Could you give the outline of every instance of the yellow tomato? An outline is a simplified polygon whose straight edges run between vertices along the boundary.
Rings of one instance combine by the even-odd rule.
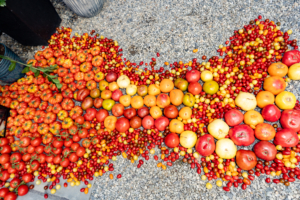
[[[286,91],[284,91],[282,92],[276,96],[275,101],[276,105],[281,109],[285,110],[286,109],[293,109],[295,106],[296,102],[296,98],[294,94],[290,92]]]
[[[289,69],[288,73],[288,77],[293,80],[300,80],[300,63],[299,63],[292,65]]]

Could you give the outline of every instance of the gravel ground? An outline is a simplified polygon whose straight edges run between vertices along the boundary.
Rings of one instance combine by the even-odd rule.
[[[51,0],[62,19],[62,26],[70,27],[76,32],[80,33],[89,32],[94,29],[100,34],[118,41],[124,52],[124,57],[135,62],[143,61],[147,62],[159,52],[161,56],[157,62],[159,68],[165,61],[172,62],[181,60],[186,62],[195,57],[199,59],[204,55],[208,57],[215,55],[217,47],[222,44],[232,35],[233,31],[240,28],[259,15],[274,21],[280,21],[283,30],[293,29],[292,38],[299,39],[300,34],[299,9],[300,0],[289,0],[283,1],[271,0],[267,1],[251,0],[237,1],[213,0],[207,1],[179,0],[175,1],[167,0],[116,0],[106,1],[103,9],[96,17],[88,19],[79,17],[70,11],[61,0]],[[256,178],[246,191],[234,188],[229,192],[225,192],[213,184],[213,189],[208,191],[205,187],[206,182],[201,180],[200,176],[186,165],[179,161],[165,171],[157,167],[152,156],[150,160],[146,162],[141,168],[137,169],[137,164],[132,164],[127,160],[120,157],[114,163],[115,170],[112,174],[116,177],[120,172],[123,178],[110,180],[107,173],[96,180],[90,199],[216,199],[299,199],[299,181],[293,182],[289,188],[282,185],[270,184],[265,183],[266,176]],[[35,51],[41,47],[23,47],[5,34],[0,39],[5,44],[26,60],[33,57]],[[298,97],[299,82],[293,82],[288,86],[288,90],[293,92]],[[200,49],[197,53],[191,53],[194,48]]]

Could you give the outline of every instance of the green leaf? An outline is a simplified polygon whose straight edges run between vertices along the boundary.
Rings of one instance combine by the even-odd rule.
[[[2,7],[6,6],[6,0],[0,0],[0,6]]]
[[[47,77],[48,81],[53,82],[52,78],[48,76]]]
[[[30,71],[30,68],[28,66],[26,67],[22,70],[22,73],[26,73]]]
[[[11,63],[8,70],[11,71],[13,71],[14,70],[16,66],[16,62],[11,62]]]
[[[34,74],[35,77],[39,76],[40,72],[40,71],[37,70]]]

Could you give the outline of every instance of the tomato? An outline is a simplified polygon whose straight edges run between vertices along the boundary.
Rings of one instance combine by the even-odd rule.
[[[52,144],[54,146],[52,147],[59,148],[63,147],[64,141],[60,138],[58,138],[54,140]]]
[[[19,115],[20,115],[24,114],[26,109],[28,106],[28,104],[24,102],[21,102],[16,108],[17,111]]]
[[[95,56],[92,60],[92,65],[96,67],[100,67],[102,65],[103,61],[103,57],[101,56]]]
[[[39,97],[44,101],[48,101],[53,95],[51,90],[49,89],[42,91],[42,95]]]
[[[68,158],[69,158],[69,161],[73,162],[77,162],[78,158],[79,157],[75,154],[77,153],[71,153]]]
[[[89,97],[90,91],[88,89],[84,88],[85,89],[80,89],[77,94],[77,100],[79,101],[83,101],[88,95]]]
[[[26,166],[24,162],[22,161],[20,162],[16,165],[15,164],[15,169],[19,171],[21,171],[26,168],[24,167]]]
[[[91,71],[92,69],[92,63],[90,62],[85,62],[81,64],[80,67],[80,71],[85,72]]]
[[[6,138],[0,138],[0,147],[2,147],[9,144],[9,140]]]
[[[90,71],[84,74],[84,80],[87,81],[93,80],[95,75],[93,71]]]
[[[34,118],[36,111],[34,108],[26,108],[24,115],[24,118],[28,120],[32,120]]]
[[[46,156],[46,162],[48,163],[52,163],[54,158],[54,155],[48,155],[50,156]]]
[[[55,164],[59,164],[62,160],[62,159],[60,155],[58,155],[54,157],[53,160],[54,165]]]
[[[96,117],[97,111],[95,108],[87,108],[86,111],[86,115],[85,113],[84,117],[86,121],[91,121]]]
[[[15,118],[14,123],[14,125],[17,126],[21,126],[25,121],[25,119],[23,115],[19,115]]]
[[[62,148],[53,148],[52,152],[56,155],[60,155],[62,151]]]
[[[9,194],[9,189],[7,188],[1,188],[0,191],[0,197],[3,197],[3,199],[8,192]]]
[[[22,137],[20,140],[20,144],[22,147],[26,147],[30,145],[31,141],[32,140],[28,137]]]
[[[65,141],[64,139],[64,144],[62,144],[66,147],[71,147],[72,143],[73,145],[73,140],[69,138],[68,137]]]
[[[7,170],[2,170],[0,174],[0,180],[4,182],[8,180],[10,177],[10,175]]]
[[[42,140],[43,144],[49,144],[53,139],[53,135],[49,133],[47,134],[46,134],[42,136]]]
[[[86,87],[90,90],[97,88],[97,84],[96,81],[92,80],[90,80],[86,83]]]
[[[56,93],[49,99],[49,103],[55,105],[53,104],[57,104],[61,102],[62,102],[63,98],[62,94],[58,93]]]
[[[68,167],[70,163],[69,159],[67,158],[63,158],[61,162],[60,163],[61,166],[64,167]]]
[[[47,112],[47,114],[45,116],[44,123],[49,124],[54,123],[52,122],[56,121],[56,116],[57,118],[56,114],[55,114],[51,112]]]
[[[71,73],[67,74],[67,75],[63,77],[63,82],[67,84],[68,84],[74,81],[74,75]]]
[[[78,90],[83,89],[86,87],[86,81],[82,80],[79,81],[78,80],[76,86]],[[74,96],[75,98],[75,95]]]
[[[10,183],[10,187],[14,188],[18,187],[21,182],[22,181],[18,178],[13,178]]]
[[[22,160],[26,162],[30,160],[31,158],[31,154],[29,153],[25,154],[22,155]]]
[[[22,157],[21,153],[13,153],[10,157],[10,162],[12,163],[16,163],[21,161]]]
[[[82,142],[82,146],[86,148],[90,147],[91,143],[92,142],[88,139],[84,139]]]
[[[27,185],[21,185],[18,189],[18,194],[19,196],[23,196],[27,194],[29,189]]]
[[[70,118],[68,117],[64,119],[62,123],[62,127],[63,129],[67,129],[71,127],[73,124],[73,120]]]
[[[84,122],[82,127],[88,129],[92,128],[91,127],[91,123],[87,121]]]
[[[76,154],[78,157],[82,157],[85,153],[85,148],[84,147],[80,147],[76,150]]]
[[[3,154],[9,154],[12,150],[10,145],[5,145],[0,148],[0,153]]]
[[[13,192],[10,192],[6,194],[4,198],[4,200],[16,200],[17,199],[17,195]]]
[[[37,110],[33,119],[36,123],[42,123],[44,120],[46,113],[44,111],[38,110],[38,112]]]
[[[68,110],[68,111],[72,109],[74,106],[75,105],[73,100],[69,98],[65,98],[62,102],[62,107],[64,110]]]
[[[74,106],[76,107],[72,108],[69,114],[70,116],[73,120],[82,115],[83,113],[83,111],[81,107],[79,106]]]
[[[81,125],[85,122],[83,121],[85,121],[83,116],[78,116],[77,118],[76,116],[75,122]]]
[[[71,148],[74,152],[75,151],[81,146],[77,143],[73,143],[71,146]]]
[[[86,138],[88,135],[88,130],[84,128],[80,129],[78,132],[78,136],[81,138]]]
[[[31,162],[30,166],[31,170],[35,171],[38,170],[38,169],[40,165],[40,163],[36,160],[35,160]]]

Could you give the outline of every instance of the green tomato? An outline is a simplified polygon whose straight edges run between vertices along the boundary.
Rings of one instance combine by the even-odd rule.
[[[212,95],[218,92],[219,88],[219,86],[217,82],[215,81],[208,81],[204,83],[203,88],[204,92],[208,94]]]

